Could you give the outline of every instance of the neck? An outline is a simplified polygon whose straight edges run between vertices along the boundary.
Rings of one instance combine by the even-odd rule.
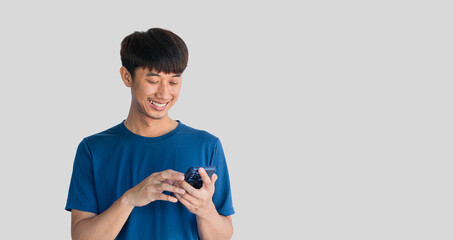
[[[132,132],[138,135],[149,137],[157,137],[165,134],[173,130],[177,127],[178,123],[174,120],[167,116],[159,119],[155,119],[145,116],[142,114],[138,114],[134,111],[131,108],[127,118],[124,122],[125,126]]]

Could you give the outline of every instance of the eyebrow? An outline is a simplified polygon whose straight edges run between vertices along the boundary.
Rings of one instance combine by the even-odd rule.
[[[150,76],[159,76],[160,78],[160,75],[156,73],[148,73],[145,75]],[[173,75],[172,77],[181,77],[181,74],[175,74],[177,75]]]

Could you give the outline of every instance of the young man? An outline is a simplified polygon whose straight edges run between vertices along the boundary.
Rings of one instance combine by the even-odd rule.
[[[230,239],[233,232],[232,221],[230,215],[234,214],[227,166],[222,146],[218,138],[205,131],[195,129],[185,125],[179,120],[173,120],[168,116],[168,112],[178,99],[182,81],[182,74],[188,63],[188,50],[182,39],[168,30],[154,28],[144,32],[135,32],[125,38],[121,44],[121,56],[122,66],[120,72],[124,84],[131,89],[132,101],[127,119],[114,127],[83,139],[77,149],[66,208],[72,215],[71,227],[72,239],[135,239]],[[195,189],[184,180],[184,172],[192,166],[216,166],[216,173],[210,178],[201,167],[199,173],[204,181],[201,189]]]

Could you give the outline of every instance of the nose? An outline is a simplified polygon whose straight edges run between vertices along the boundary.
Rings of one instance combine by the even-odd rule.
[[[161,81],[156,92],[156,97],[160,99],[167,100],[169,100],[171,98],[168,86],[163,82],[165,81]]]

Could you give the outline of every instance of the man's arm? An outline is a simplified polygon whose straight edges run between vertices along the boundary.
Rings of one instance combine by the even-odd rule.
[[[71,228],[72,238],[76,240],[80,239],[87,240],[94,239],[99,240],[108,239],[110,240],[115,238],[122,228],[129,216],[135,206],[144,206],[156,200],[163,200],[173,202],[177,202],[177,198],[161,193],[167,191],[177,194],[184,194],[184,190],[180,188],[171,185],[169,182],[176,181],[180,181],[184,179],[184,174],[171,170],[167,170],[162,172],[152,174],[140,183],[126,192],[106,210],[102,213],[98,215],[93,213],[72,209],[72,221]]]
[[[100,239],[98,240],[107,239],[114,239],[118,234],[122,228],[134,207],[134,206],[129,203],[123,195],[123,196],[113,203],[111,207],[99,215],[93,213],[72,209],[71,230],[72,239],[76,240],[79,239]]]
[[[203,217],[197,216],[198,231],[201,239],[207,240],[208,239],[231,239],[233,232],[233,226],[231,216],[227,216],[219,215],[216,210],[209,216]]]
[[[214,239],[218,240],[225,239],[231,239],[233,232],[233,224],[230,216],[225,216],[218,214],[218,213],[212,199],[215,189],[215,183],[217,179],[217,175],[215,174],[210,178],[204,169],[200,167],[199,173],[203,181],[203,187],[200,189],[194,189],[191,185],[184,181],[181,181],[180,186],[186,190],[187,194],[174,194],[178,199],[188,210],[196,215],[198,230],[200,238],[204,240]]]

